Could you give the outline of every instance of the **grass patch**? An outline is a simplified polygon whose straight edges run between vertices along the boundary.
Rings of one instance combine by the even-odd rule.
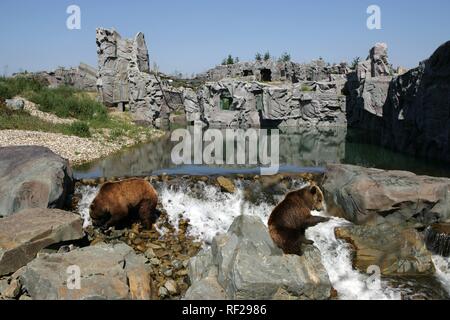
[[[0,103],[0,130],[18,130],[35,131],[57,133],[82,137],[91,137],[89,127],[85,127],[78,122],[76,122],[70,125],[64,124],[52,124],[50,123],[32,116],[24,111],[12,111]]]
[[[101,133],[109,142],[122,141],[126,138],[130,138],[139,142],[143,139],[150,138],[155,130],[151,128],[138,126],[133,123],[130,115],[121,113],[116,115],[108,113],[108,109],[102,104],[96,101],[92,94],[64,86],[56,88],[49,88],[40,80],[30,77],[0,78],[0,130],[11,129],[60,133],[82,137],[90,137],[95,133]],[[41,111],[53,114],[61,118],[72,118],[78,120],[71,124],[52,124],[34,117],[23,111],[12,111],[2,105],[2,101],[16,96],[21,96],[35,103]]]

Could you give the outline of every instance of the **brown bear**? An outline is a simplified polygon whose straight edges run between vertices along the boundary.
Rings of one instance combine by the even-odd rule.
[[[283,201],[277,205],[272,212],[268,222],[270,235],[277,246],[282,249],[285,254],[290,254],[303,255],[301,244],[311,245],[315,242],[306,239],[305,234],[306,229],[329,220],[329,218],[311,215],[312,210],[323,211],[323,195],[321,190],[315,184],[302,189],[288,193]]]
[[[141,179],[130,179],[117,182],[108,182],[102,185],[98,194],[90,206],[90,216],[95,226],[101,226],[110,227],[114,226],[121,227],[128,221],[138,218],[146,229],[151,229],[153,223],[159,218],[159,213],[156,209],[158,201],[158,195],[156,191],[148,181]]]

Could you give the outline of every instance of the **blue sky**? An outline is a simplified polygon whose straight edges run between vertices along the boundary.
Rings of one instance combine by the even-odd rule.
[[[256,52],[269,50],[275,57],[288,50],[294,61],[305,62],[320,57],[330,62],[350,61],[356,56],[366,57],[369,49],[376,42],[388,43],[391,64],[413,67],[426,58],[443,42],[450,40],[450,0],[430,0],[426,1],[408,0],[327,0],[302,1],[288,0],[269,1],[261,0],[161,0],[157,1],[131,0],[126,1],[112,0],[38,0],[0,0],[0,74],[4,73],[6,65],[8,73],[24,70],[32,71],[53,69],[59,66],[76,66],[81,61],[97,66],[95,38],[95,27],[113,27],[126,37],[132,37],[139,31],[144,31],[149,49],[151,62],[156,62],[162,72],[171,73],[176,70],[189,74],[203,71],[219,63],[229,53],[239,57],[241,61],[253,59]],[[371,3],[380,6],[382,15],[382,30],[369,30],[366,26],[367,15],[366,10]],[[66,25],[66,9],[71,3],[81,7],[81,30],[67,30]]]

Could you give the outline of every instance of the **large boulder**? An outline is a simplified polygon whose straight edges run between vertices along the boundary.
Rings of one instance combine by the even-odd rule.
[[[121,243],[114,245],[101,244],[75,250],[67,253],[60,253],[41,256],[28,264],[20,278],[24,290],[35,300],[87,300],[91,299],[126,300],[132,299],[143,300],[148,300],[152,298],[152,286],[148,268],[145,264],[146,260],[143,256],[136,255],[132,248]],[[77,275],[77,269],[80,273],[80,288],[68,286],[68,282],[73,285],[71,276]]]
[[[322,186],[328,211],[332,215],[344,218],[357,224],[363,224],[373,219],[383,219],[394,222],[413,221],[427,224],[435,222],[444,221],[450,217],[450,179],[419,176],[409,172],[399,171],[390,171],[347,165],[328,165]]]
[[[83,237],[82,221],[79,215],[55,209],[28,209],[21,212],[0,220],[0,276],[12,273],[34,259],[39,251],[51,245],[66,241],[79,239]]]
[[[17,147],[10,147],[0,148],[0,217],[4,217],[28,208],[57,208],[62,209],[66,204],[69,196],[73,191],[73,175],[68,161],[57,155],[47,148],[32,146],[21,146]]]
[[[203,298],[222,299],[275,299],[279,298],[288,299],[330,299],[332,288],[327,272],[322,264],[319,250],[313,246],[306,246],[304,256],[285,255],[276,247],[271,239],[267,229],[258,217],[250,216],[240,216],[234,221],[227,234],[215,237],[211,248],[206,249],[197,256],[191,259],[189,264],[191,286],[185,296],[187,300]]]
[[[379,224],[381,225],[352,226],[336,228],[335,232],[336,238],[344,240],[350,243],[355,253],[353,259],[353,263],[354,267],[363,272],[367,272],[368,268],[375,265],[380,268],[381,274],[389,276],[405,276],[434,275],[435,269],[432,260],[431,254],[427,249],[422,235],[413,228],[399,225],[395,226],[390,224]]]

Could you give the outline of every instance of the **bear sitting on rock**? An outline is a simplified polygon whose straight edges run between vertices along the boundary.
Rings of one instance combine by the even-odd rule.
[[[143,227],[150,230],[158,218],[160,213],[156,210],[158,199],[158,195],[156,191],[148,181],[141,179],[129,179],[117,182],[108,182],[102,185],[98,194],[90,206],[90,216],[95,226],[112,227],[112,226],[121,227],[126,223],[134,219],[139,219]]]
[[[311,215],[311,211],[315,210],[319,211],[323,210],[323,201],[324,197],[322,192],[316,185],[312,185],[299,190],[288,193],[283,201],[277,205],[272,212],[268,222],[270,235],[277,246],[282,249],[285,254],[291,254],[302,255],[302,244],[309,245],[313,245],[313,241],[306,239],[305,234],[306,229],[314,226],[320,223],[328,221],[329,218]]]

